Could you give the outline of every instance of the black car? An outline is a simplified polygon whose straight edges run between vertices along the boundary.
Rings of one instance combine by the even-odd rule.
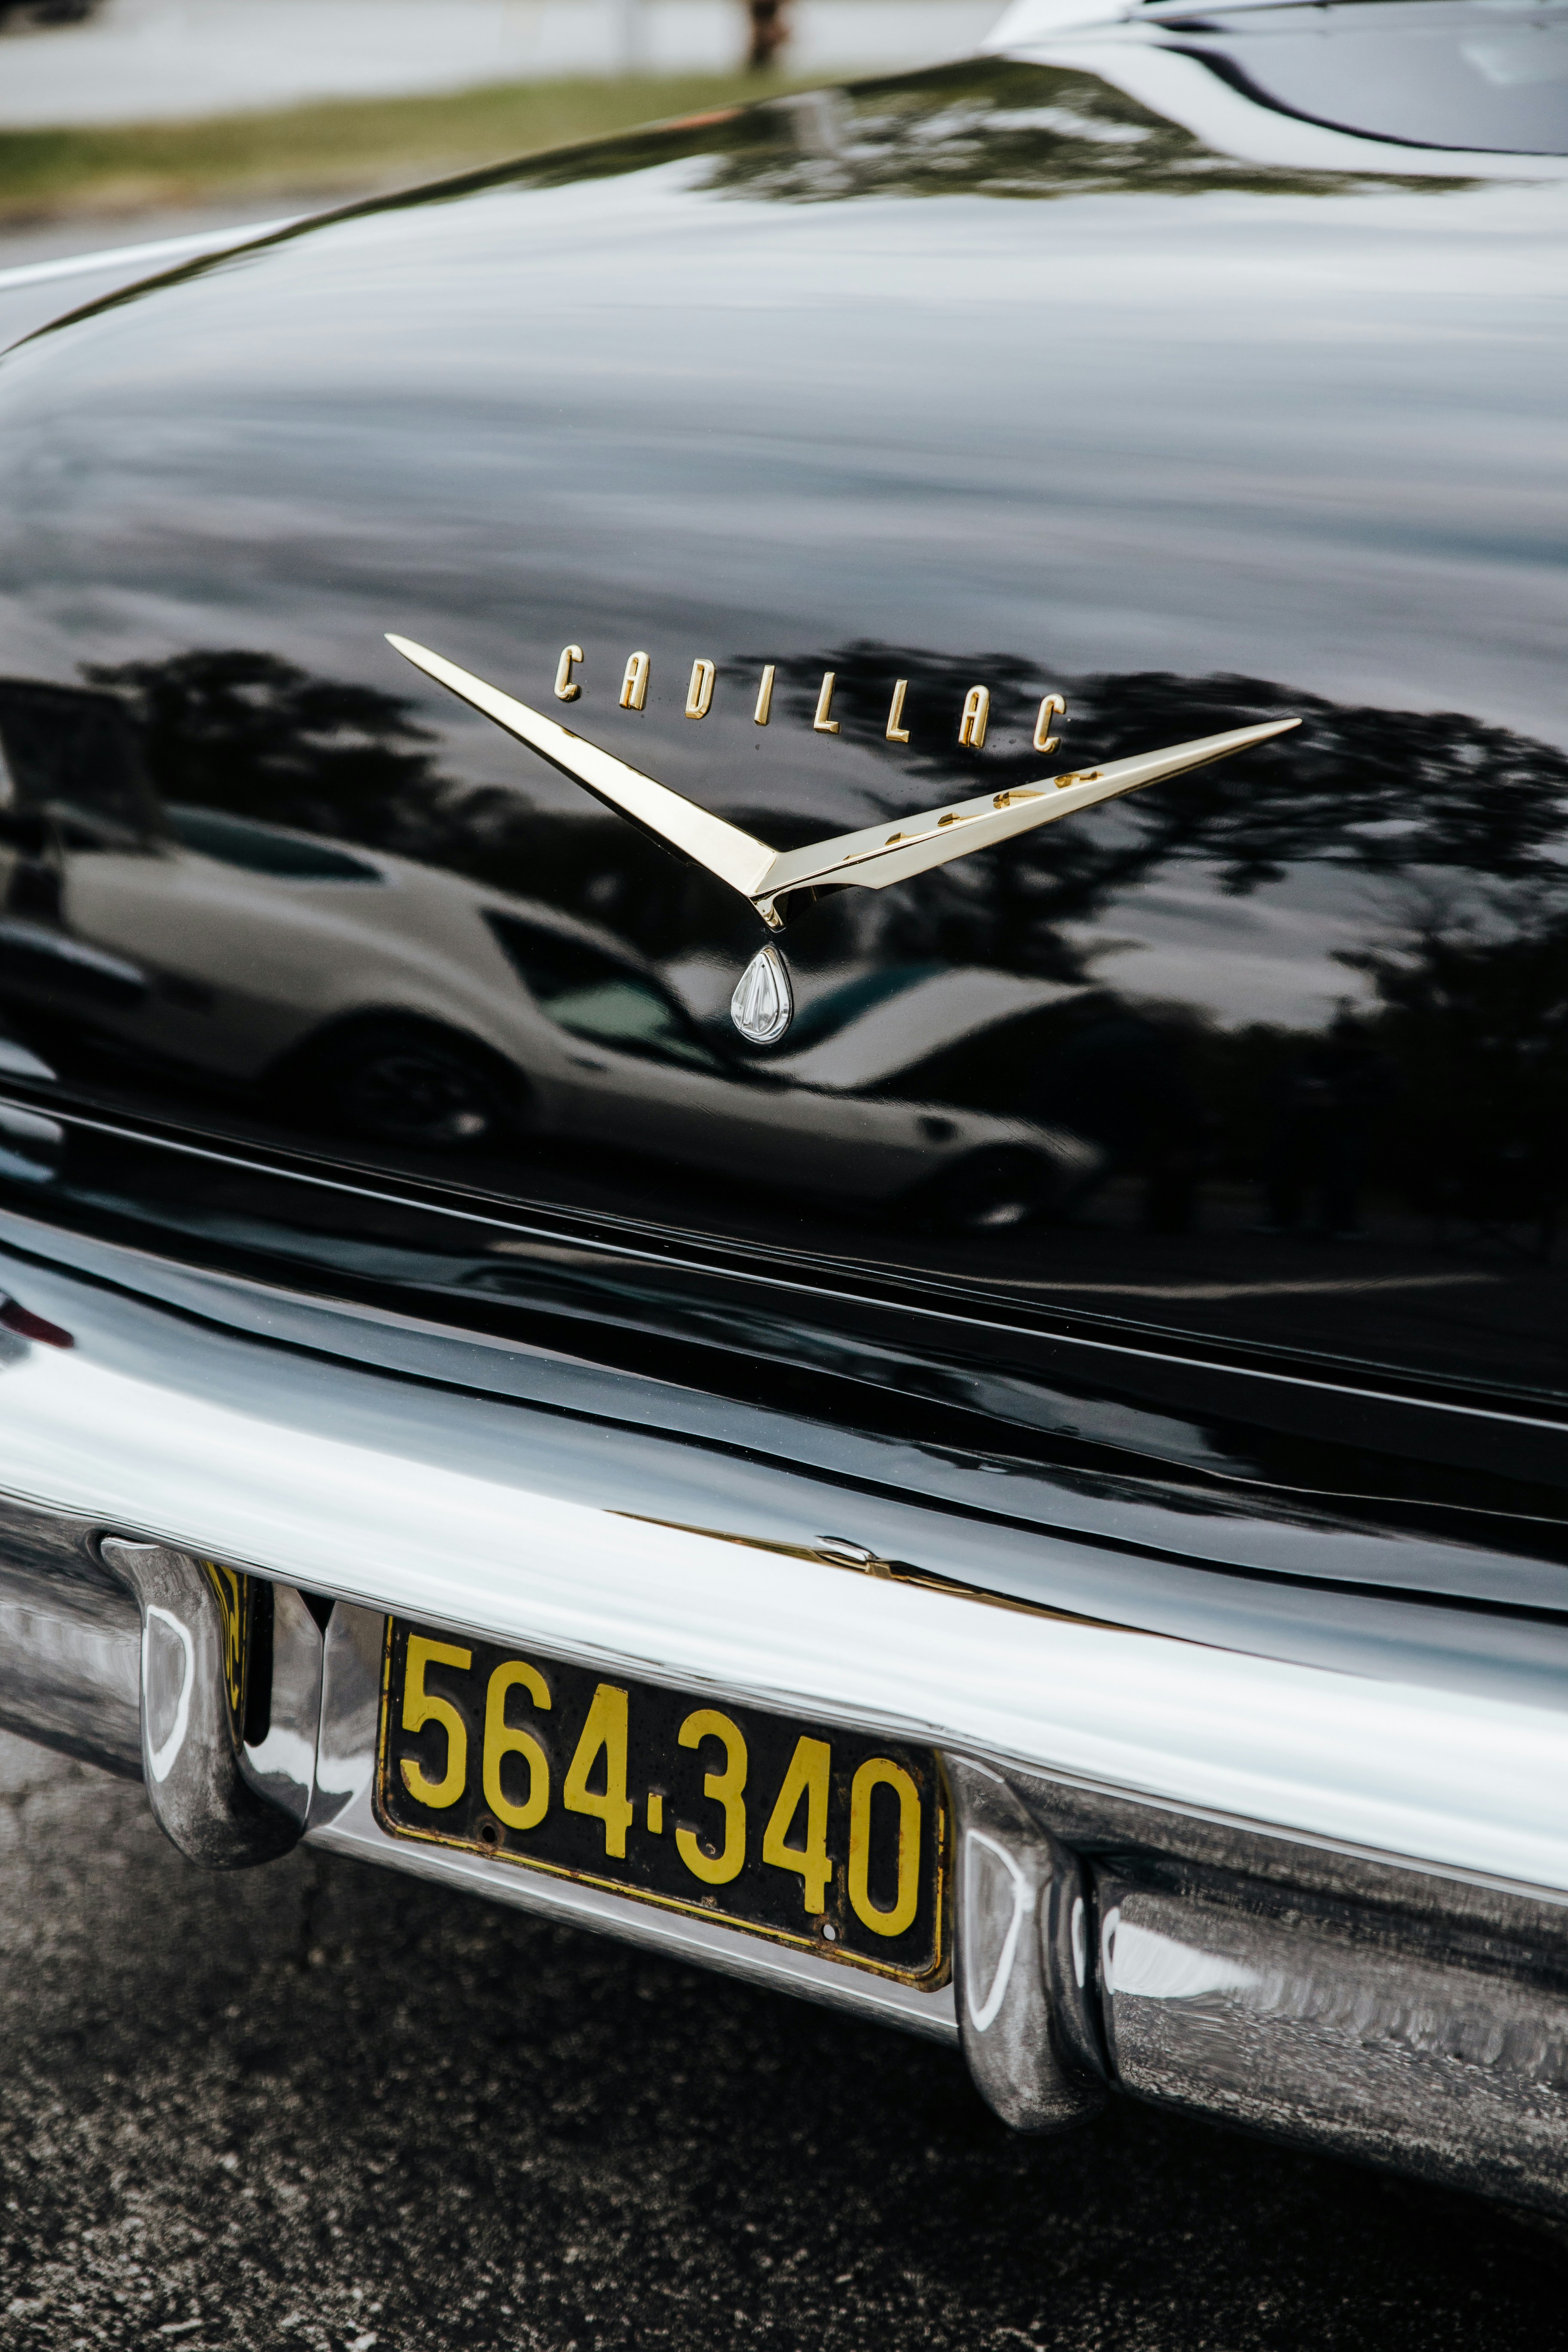
[[[9,1727],[134,1777],[181,1850],[216,1869],[266,1862],[302,1838],[962,2044],[982,2095],[1021,2128],[1058,2126],[1126,2091],[1547,2206],[1568,2178],[1568,719],[1564,678],[1568,9],[1440,0],[1186,9],[1019,0],[983,58],[703,116],[344,211],[177,268],[50,325],[0,361],[0,1714]]]

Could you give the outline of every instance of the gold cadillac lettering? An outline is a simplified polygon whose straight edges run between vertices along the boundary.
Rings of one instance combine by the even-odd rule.
[[[791,851],[778,851],[419,644],[388,632],[387,642],[413,664],[590,791],[690,858],[747,898],[765,925],[775,931],[820,888],[853,887],[879,889],[1156,782],[1219,760],[1294,728],[1300,721],[1288,719],[1228,731],[920,813],[889,830],[885,822]],[[788,1027],[791,1011],[788,978],[780,956],[763,949],[739,982],[731,1009],[738,1027],[756,1043],[773,1042]],[[961,747],[983,751],[989,718],[989,690],[977,683],[965,697],[958,728]],[[687,719],[700,721],[711,709],[717,670],[711,659],[692,663],[685,708]],[[648,654],[637,651],[626,662],[620,707],[643,709],[651,669]],[[569,644],[561,654],[554,691],[563,702],[579,698],[583,647]],[[1043,755],[1057,748],[1051,722],[1065,716],[1065,699],[1052,692],[1040,701],[1032,740]],[[837,734],[839,723],[832,715],[836,674],[824,672],[812,724],[816,732]],[[903,719],[908,680],[896,682],[885,731],[889,742],[908,742]],[[758,726],[771,723],[774,667],[763,669],[752,717]]]
[[[966,694],[959,724],[959,746],[979,751],[984,747],[990,708],[989,689],[977,683]],[[645,708],[652,659],[645,650],[628,656],[619,695],[619,708],[641,712]],[[685,714],[689,720],[701,720],[711,708],[717,665],[700,656],[692,663]],[[1065,717],[1067,705],[1062,696],[1051,691],[1041,699],[1034,726],[1033,747],[1045,755],[1058,749],[1059,738],[1049,730],[1053,719]],[[582,688],[574,672],[585,658],[583,647],[570,644],[561,654],[553,689],[558,699],[569,701],[578,698]],[[901,724],[910,681],[901,677],[895,682],[885,729],[885,739],[891,743],[909,744],[911,731]],[[824,671],[813,723],[813,731],[837,735],[841,723],[831,715],[837,675]],[[776,666],[769,663],[761,672],[753,713],[755,725],[770,725]],[[408,642],[390,636],[389,641],[414,660],[419,656]]]

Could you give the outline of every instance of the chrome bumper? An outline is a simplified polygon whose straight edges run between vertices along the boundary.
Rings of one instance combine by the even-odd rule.
[[[128,1772],[143,1769],[146,1658],[133,1584],[101,1538],[219,1559],[337,1603],[315,1664],[295,1654],[270,1756],[229,1761],[279,1806],[309,1839],[963,2043],[977,2081],[1001,2114],[1037,2128],[1092,2105],[1100,2081],[1539,2202],[1568,2200],[1568,1640],[1563,1630],[1371,1597],[1336,1654],[1261,1654],[1228,1635],[1201,1582],[1171,1569],[1151,1622],[1097,1621],[1095,1549],[596,1415],[506,1399],[463,1364],[492,1346],[402,1326],[397,1370],[368,1363],[363,1316],[277,1297],[204,1276],[167,1277],[162,1304],[134,1294],[129,1253],[121,1287],[17,1260],[0,1283],[68,1344],[1,1333],[0,1721]],[[369,1805],[381,1621],[387,1611],[623,1674],[936,1746],[947,1755],[960,1823],[959,2001],[485,1858],[406,1845],[382,1832]],[[985,1590],[987,1549],[1043,1546],[1078,1608],[1002,1605]]]

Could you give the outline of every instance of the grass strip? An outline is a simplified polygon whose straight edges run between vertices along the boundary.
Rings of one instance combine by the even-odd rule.
[[[331,102],[198,121],[97,127],[0,131],[0,219],[15,224],[68,214],[162,210],[237,196],[342,196],[404,184],[621,131],[649,121],[716,110],[799,86],[769,77],[737,74],[561,79],[487,87],[447,95]]]

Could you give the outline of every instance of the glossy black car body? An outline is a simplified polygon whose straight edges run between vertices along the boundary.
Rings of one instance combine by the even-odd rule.
[[[763,1413],[780,1456],[1007,1533],[977,1580],[1016,1601],[1175,1631],[1192,1609],[1234,1650],[1354,1670],[1402,1605],[1453,1607],[1428,1643],[1509,1671],[1553,1672],[1567,1602],[1568,1359],[1559,1238],[1568,1146],[1568,713],[1563,696],[1563,357],[1550,294],[1568,257],[1563,10],[1369,5],[1143,16],[1105,31],[1016,27],[1007,55],[646,132],[342,215],[137,289],[30,340],[0,363],[1,500],[5,1235],[22,1256],[171,1300],[200,1271],[669,1385],[674,1425],[753,1460]],[[744,901],[408,669],[385,633],[410,635],[778,846],[1039,778],[1036,709],[1059,692],[1073,768],[1279,717],[1296,732],[886,891],[825,893],[782,937],[798,1013],[776,1046],[748,1048],[727,1013],[735,980],[768,936]],[[1200,134],[1194,81],[1251,126]],[[984,746],[959,740],[972,687],[990,695]],[[647,707],[622,707],[626,662],[649,654]],[[686,715],[694,661],[716,666],[710,709]],[[1034,1535],[1087,1548],[1068,1578]]]

